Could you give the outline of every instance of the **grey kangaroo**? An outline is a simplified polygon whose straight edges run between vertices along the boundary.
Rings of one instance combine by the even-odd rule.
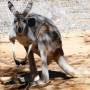
[[[9,0],[8,5],[8,6],[10,10],[13,14],[15,18],[14,19],[13,25],[13,29],[14,30],[10,31],[9,38],[12,43],[15,43],[15,40],[18,40],[20,44],[22,44],[27,52],[28,50],[30,45],[32,45],[31,49],[28,55],[28,56],[30,67],[32,74],[33,82],[34,80],[34,79],[37,75],[37,70],[35,62],[33,55],[34,53],[38,54],[41,58],[42,62],[42,74],[40,79],[36,81],[39,84],[44,84],[48,82],[49,80],[48,63],[50,60],[54,60],[62,69],[63,71],[73,77],[78,77],[80,76],[79,73],[68,64],[65,57],[64,58],[64,53],[62,47],[62,43],[61,36],[58,29],[57,28],[52,21],[45,17],[34,13],[28,14],[32,7],[32,2],[28,3],[25,10],[21,13],[16,10],[11,2]],[[20,62],[16,61],[16,64],[20,64]]]

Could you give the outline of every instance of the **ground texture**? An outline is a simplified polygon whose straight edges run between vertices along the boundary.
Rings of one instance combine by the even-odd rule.
[[[85,31],[80,31],[81,30],[77,31],[78,32],[74,31],[61,33],[62,34],[63,48],[69,64],[73,66],[73,67],[82,71],[83,73],[86,70],[90,71],[90,32],[89,30]],[[47,86],[43,87],[29,87],[30,90],[90,90],[90,79],[89,77],[81,78],[68,78],[64,73],[58,66],[55,62],[50,62],[52,63],[48,66],[49,68],[50,78],[50,82]],[[12,52],[11,45],[8,39],[8,37],[2,37],[2,39],[0,39],[0,77],[5,76],[11,76],[20,75],[23,73],[17,71],[14,61],[12,57]],[[20,90],[20,89],[16,88],[18,87],[18,84],[11,84],[11,83],[6,85],[1,82],[0,85],[0,90]],[[17,58],[24,58],[25,54],[25,51],[21,45],[17,42],[16,45],[16,52]],[[41,71],[41,62],[40,58],[36,55],[35,56],[36,62],[38,70],[39,71]],[[28,72],[28,64],[24,66],[23,67],[24,72]],[[23,86],[21,89],[22,90],[26,90],[25,89]],[[22,67],[21,65],[20,68]]]

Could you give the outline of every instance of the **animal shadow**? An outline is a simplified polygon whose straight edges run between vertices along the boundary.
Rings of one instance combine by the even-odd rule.
[[[60,78],[58,77],[65,79],[70,79],[72,77],[68,77],[64,72],[56,71],[49,70],[49,75],[50,79],[56,78]],[[39,75],[41,76],[41,71],[39,71]]]
[[[21,82],[19,79],[19,83],[14,82],[10,82],[9,85],[9,86],[7,85],[9,84],[6,85],[6,89],[4,90],[14,90],[14,89],[17,90],[23,90],[23,89],[27,90],[25,89],[28,85],[31,86],[30,83],[32,83],[31,74],[32,73],[20,73],[19,77],[22,78],[24,78],[25,82]],[[65,80],[71,79],[71,77],[68,77],[64,72],[56,71],[49,70],[49,75],[50,79],[52,79],[59,78],[59,77],[64,79]],[[42,71],[38,71],[39,76],[41,77]],[[8,89],[7,89],[7,87],[9,87],[10,88]]]

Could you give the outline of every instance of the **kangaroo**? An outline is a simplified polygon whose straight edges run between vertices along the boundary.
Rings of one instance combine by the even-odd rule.
[[[33,55],[33,53],[35,53],[41,57],[42,63],[42,75],[40,79],[40,80],[35,81],[38,82],[38,84],[41,84],[42,81],[42,84],[44,84],[48,82],[49,80],[48,63],[50,60],[54,60],[59,66],[60,67],[61,67],[63,71],[73,77],[79,77],[80,75],[73,67],[68,64],[64,55],[64,52],[62,48],[62,42],[60,33],[58,29],[51,20],[41,15],[40,15],[33,13],[28,14],[31,9],[33,4],[31,3],[33,2],[28,3],[27,7],[26,8],[23,13],[18,12],[14,7],[14,6],[9,0],[8,5],[8,6],[10,10],[13,14],[15,18],[14,19],[13,25],[13,29],[14,30],[10,31],[9,38],[12,43],[15,43],[15,40],[18,40],[20,44],[22,44],[27,52],[29,48],[29,45],[32,45],[30,52],[28,54],[29,61],[30,67],[32,73],[33,79],[37,74],[36,75],[37,71],[37,70],[35,62]],[[40,81],[39,83],[38,81],[39,81]]]

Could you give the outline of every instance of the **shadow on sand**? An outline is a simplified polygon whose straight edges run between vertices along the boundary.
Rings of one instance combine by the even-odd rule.
[[[8,87],[12,87],[8,89],[7,90],[27,90],[25,89],[27,87],[28,83],[30,85],[30,83],[32,83],[32,80],[31,80],[31,74],[30,73],[19,73],[19,76],[20,78],[24,78],[25,79],[25,82],[21,82],[20,79],[18,83],[16,82],[13,83],[12,82],[6,85]],[[60,78],[59,77],[65,80],[67,80],[70,79],[71,77],[68,77],[68,76],[67,77],[65,73],[62,72],[59,72],[59,71],[51,71],[51,70],[49,70],[49,76],[50,76],[50,79]],[[38,72],[41,78],[41,71]],[[18,75],[17,75],[18,76]],[[6,90],[6,89],[5,90]]]

